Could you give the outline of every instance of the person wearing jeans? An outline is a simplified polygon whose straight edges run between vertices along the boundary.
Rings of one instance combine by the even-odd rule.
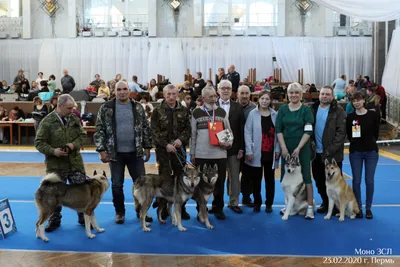
[[[357,214],[357,218],[363,218],[361,195],[361,178],[363,165],[365,164],[366,203],[366,219],[373,219],[371,208],[373,200],[374,188],[374,176],[379,157],[378,148],[376,141],[379,135],[379,128],[380,124],[379,115],[375,110],[367,110],[365,107],[365,97],[362,93],[358,92],[353,95],[352,100],[351,100],[355,110],[354,112],[348,115],[346,122],[346,129],[348,138],[350,142],[349,157],[352,170],[353,181],[353,190],[361,211]]]
[[[94,135],[94,141],[96,145],[96,151],[99,151],[101,162],[110,164],[113,201],[116,213],[115,222],[123,225],[125,217],[125,211],[123,187],[124,179],[124,171],[126,166],[134,182],[140,175],[145,175],[144,163],[150,159],[150,151],[152,144],[150,133],[150,129],[146,115],[142,105],[134,100],[129,98],[129,87],[126,82],[121,81],[116,84],[116,98],[104,103],[99,109],[96,122],[96,131]],[[145,219],[151,221],[150,216]]]

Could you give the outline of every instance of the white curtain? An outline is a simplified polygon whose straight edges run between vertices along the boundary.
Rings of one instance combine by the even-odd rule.
[[[400,19],[400,0],[313,0],[313,1],[334,11],[346,15],[356,17],[363,20],[376,21],[388,21],[393,20]]]
[[[382,86],[385,88],[386,92],[395,96],[400,96],[400,67],[399,63],[400,55],[400,34],[398,30],[394,30],[392,36],[390,48],[388,53],[386,62],[382,79]]]
[[[228,37],[226,38],[95,38],[24,40],[7,40],[0,43],[2,54],[0,58],[0,79],[4,78],[8,81],[12,81],[20,68],[28,70],[27,76],[28,80],[36,79],[38,70],[44,72],[45,78],[54,73],[59,88],[63,69],[68,69],[70,75],[74,77],[77,85],[76,89],[85,89],[93,79],[95,74],[100,74],[101,78],[106,81],[113,79],[118,72],[130,82],[133,75],[138,76],[139,83],[146,83],[160,74],[166,77],[174,84],[183,84],[187,68],[195,78],[196,72],[202,72],[204,80],[210,79],[209,71],[211,67],[211,78],[214,82],[218,67],[227,69],[229,65],[234,64],[242,80],[249,75],[249,69],[255,68],[257,73],[256,80],[261,80],[273,75],[273,68],[282,68],[283,82],[294,82],[298,80],[298,70],[303,68],[304,76],[303,81],[321,86],[332,83],[334,79],[343,74],[347,75],[349,79],[354,79],[357,73],[372,76],[372,39],[368,37],[334,37],[330,38],[318,37],[250,37],[246,38]],[[277,62],[271,61],[275,55]]]

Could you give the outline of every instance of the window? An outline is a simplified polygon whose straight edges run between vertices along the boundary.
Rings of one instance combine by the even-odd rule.
[[[148,20],[148,6],[147,1],[139,1],[105,0],[84,0],[84,26],[90,28],[104,28],[120,30],[124,29],[128,30],[139,29],[144,30],[147,28]]]
[[[263,27],[277,26],[278,4],[278,0],[206,0],[204,2],[204,26],[230,26],[234,28]]]

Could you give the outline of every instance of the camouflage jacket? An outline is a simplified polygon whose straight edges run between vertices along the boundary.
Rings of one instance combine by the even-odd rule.
[[[190,115],[189,110],[178,102],[173,112],[171,110],[164,100],[161,104],[154,109],[151,118],[151,130],[152,138],[156,148],[165,148],[167,144],[171,143],[177,139],[181,141],[184,147],[189,144],[189,140],[191,136]],[[170,118],[172,113],[172,119]]]
[[[85,173],[83,161],[80,151],[85,135],[85,134],[78,118],[72,114],[66,118],[67,122],[67,126],[64,126],[55,110],[43,118],[37,130],[35,141],[35,146],[38,151],[45,155],[46,173],[54,172],[57,173],[73,172],[77,171]],[[73,143],[74,149],[68,157],[55,157],[54,152],[55,148],[60,148],[66,145],[68,143]]]
[[[104,103],[98,111],[96,123],[96,131],[94,135],[94,141],[98,152],[106,151],[111,156],[111,160],[115,160],[117,148],[116,149],[117,139],[116,132],[115,103],[116,99],[113,99]],[[131,130],[135,132],[136,151],[137,157],[143,157],[143,149],[152,149],[152,144],[149,125],[146,116],[145,112],[141,104],[137,104],[135,100],[131,99],[132,109],[134,113],[134,129]]]

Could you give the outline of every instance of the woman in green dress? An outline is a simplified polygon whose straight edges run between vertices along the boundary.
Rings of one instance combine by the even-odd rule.
[[[281,180],[283,179],[284,175],[285,158],[288,153],[293,156],[299,156],[302,172],[303,180],[306,185],[308,206],[305,219],[314,219],[313,195],[313,191],[310,168],[311,152],[310,143],[309,139],[313,131],[312,126],[314,122],[314,119],[310,108],[301,103],[302,95],[302,86],[298,83],[293,83],[288,86],[288,92],[289,104],[285,104],[280,107],[276,121],[276,130],[277,136],[281,149],[282,160],[281,175]]]

